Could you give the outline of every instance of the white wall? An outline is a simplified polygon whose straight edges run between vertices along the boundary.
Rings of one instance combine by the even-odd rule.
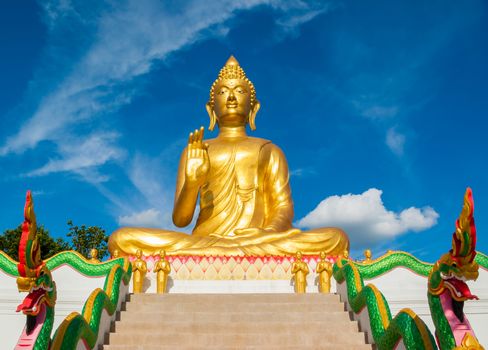
[[[364,280],[365,285],[371,283],[375,285],[383,294],[388,302],[393,317],[403,308],[410,308],[426,323],[433,335],[435,330],[431,316],[427,298],[427,278],[416,274],[410,270],[402,267],[398,267],[383,275],[369,280]],[[480,343],[486,347],[488,344],[488,332],[485,331],[488,327],[488,270],[480,267],[478,281],[468,283],[472,293],[478,296],[480,300],[465,301],[464,311],[471,324]],[[344,284],[338,286],[341,296],[345,295]]]
[[[97,288],[103,288],[105,280],[105,276],[97,277],[91,277],[81,274],[68,265],[62,265],[51,271],[57,286],[57,300],[55,308],[55,320],[52,335],[59,325],[67,315],[74,311],[81,313],[85,302],[92,291]],[[16,278],[6,274],[0,269],[0,331],[1,349],[13,349],[24,327],[26,318],[22,313],[15,313],[17,305],[21,303],[28,293],[18,293]]]

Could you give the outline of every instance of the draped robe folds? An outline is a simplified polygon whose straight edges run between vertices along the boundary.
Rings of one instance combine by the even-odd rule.
[[[141,249],[146,255],[154,254],[163,249],[172,254],[209,255],[291,255],[300,250],[305,254],[318,254],[323,251],[330,255],[340,255],[349,248],[349,241],[345,232],[337,228],[322,228],[309,231],[302,231],[292,227],[293,205],[289,183],[289,174],[286,159],[282,151],[268,140],[248,137],[237,142],[223,142],[216,139],[208,140],[208,151],[211,168],[206,183],[200,188],[200,210],[196,225],[191,235],[180,232],[157,229],[128,227],[119,229],[112,234],[109,241],[109,251],[117,249],[123,254],[134,254],[137,249]],[[177,185],[177,194],[183,185],[186,160],[186,149],[181,156]],[[258,228],[266,230],[255,234],[238,234],[237,229]]]

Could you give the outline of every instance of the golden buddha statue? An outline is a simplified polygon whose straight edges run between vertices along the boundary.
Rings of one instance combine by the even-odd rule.
[[[372,262],[372,253],[370,249],[366,249],[364,252],[364,254],[365,260],[364,258],[363,263],[368,263],[368,264]]]
[[[324,293],[330,293],[330,282],[332,274],[332,264],[328,261],[325,260],[326,256],[325,252],[321,252],[320,257],[321,259],[317,265],[316,270],[316,272],[319,276],[319,292]]]
[[[96,263],[100,263],[100,260],[98,258],[98,250],[94,248],[93,247],[90,251],[90,259],[88,260],[89,262],[94,264]]]
[[[260,107],[253,84],[247,77],[235,58],[231,56],[211,87],[209,100],[206,107],[210,120],[210,131],[218,125],[219,133],[215,139],[204,140],[204,127],[190,133],[187,146],[182,153],[178,171],[173,216],[175,226],[184,227],[191,223],[199,199],[199,212],[196,224],[191,235],[180,232],[157,229],[127,227],[119,229],[112,234],[109,241],[109,251],[118,249],[121,255],[133,255],[139,248],[147,255],[153,255],[162,249],[183,255],[221,255],[234,256],[293,255],[298,249],[305,254],[318,254],[324,250],[330,255],[338,256],[349,249],[349,241],[345,232],[337,228],[325,228],[303,231],[292,227],[293,210],[287,161],[281,149],[268,140],[250,137],[246,133],[246,125],[255,130],[255,118]]]
[[[294,285],[295,293],[305,293],[307,284],[306,279],[307,274],[308,276],[309,270],[308,266],[302,259],[302,254],[300,251],[296,253],[296,259],[293,264],[291,272],[294,277]]]
[[[134,294],[138,293],[142,293],[143,289],[144,282],[147,271],[147,265],[146,261],[142,259],[142,252],[139,248],[135,253],[136,259],[132,263],[133,288],[133,292]]]
[[[112,259],[115,259],[119,257],[119,253],[118,249],[115,249],[112,253]]]
[[[169,275],[171,271],[171,267],[166,257],[166,253],[163,249],[160,253],[160,258],[154,267],[154,271],[157,275],[157,293],[166,293],[167,287],[167,283],[168,275]]]

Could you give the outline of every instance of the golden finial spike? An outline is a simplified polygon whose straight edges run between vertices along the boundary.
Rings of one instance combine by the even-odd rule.
[[[225,65],[228,66],[239,66],[239,63],[233,55],[231,55],[227,61]]]

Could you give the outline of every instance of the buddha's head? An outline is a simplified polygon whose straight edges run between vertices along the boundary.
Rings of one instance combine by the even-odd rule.
[[[296,257],[297,261],[301,261],[302,259],[302,253],[303,252],[299,251],[296,253]]]
[[[320,256],[321,260],[325,260],[326,256],[326,254],[323,250],[321,253],[320,251]]]
[[[164,259],[166,255],[166,251],[165,250],[161,250],[159,256],[160,254],[160,258],[163,259]]]
[[[142,257],[142,251],[141,249],[137,249],[136,254],[135,254],[138,260],[139,259]]]
[[[366,260],[370,260],[372,256],[372,253],[370,249],[366,249],[364,252],[364,257],[365,255]]]
[[[113,258],[118,258],[119,256],[119,250],[117,249],[116,248],[113,252]]]
[[[255,130],[255,117],[260,107],[260,103],[256,100],[256,94],[254,86],[251,81],[247,78],[243,70],[235,58],[232,55],[221,70],[218,77],[213,84],[210,91],[210,98],[206,106],[210,119],[210,124],[209,129],[213,130],[216,123],[220,126],[232,127],[241,126],[245,126],[248,122],[251,129]]]
[[[94,248],[90,250],[90,257],[93,259],[97,259],[98,255],[98,253],[97,249]]]

